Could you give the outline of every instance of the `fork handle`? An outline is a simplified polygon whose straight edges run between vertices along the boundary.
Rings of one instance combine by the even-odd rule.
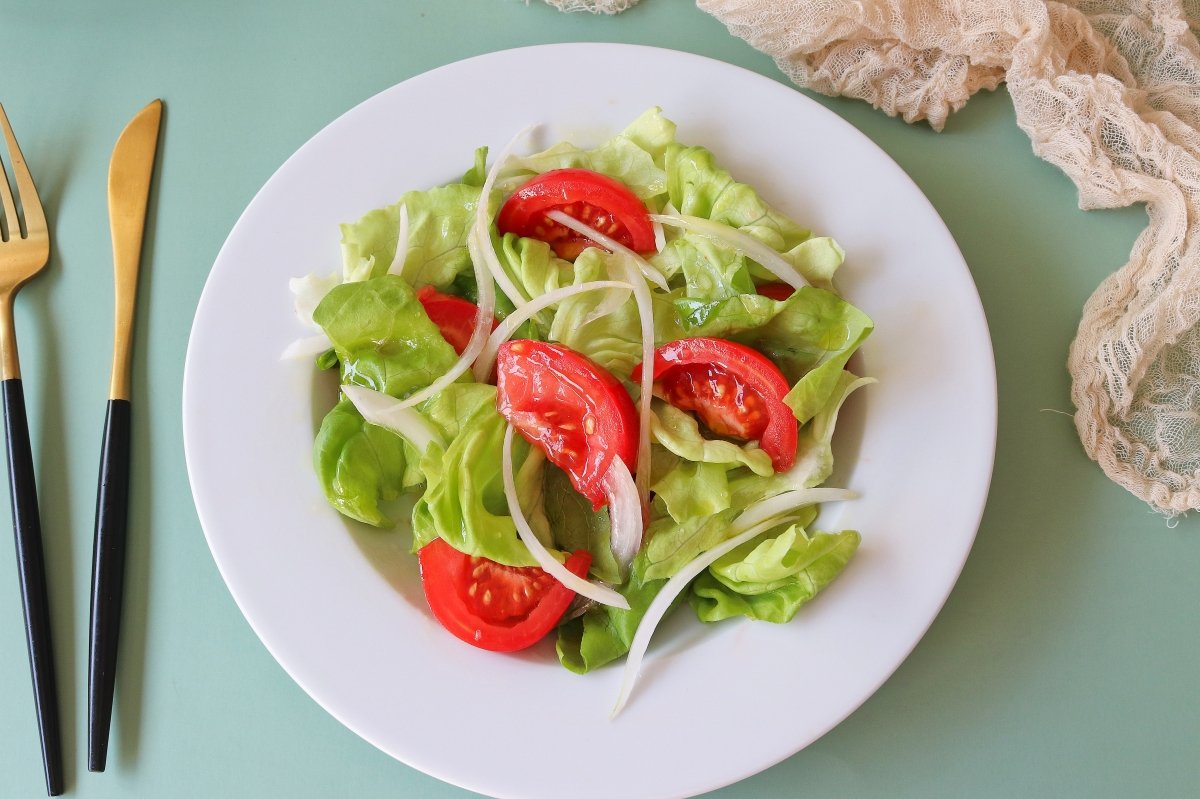
[[[57,796],[64,791],[60,729],[47,584],[33,462],[21,378],[2,380],[2,388],[9,477],[18,570],[47,789],[49,796]]]
[[[105,770],[110,734],[123,591],[130,474],[131,432],[131,403],[126,399],[109,399],[103,439],[97,498],[93,560],[89,656],[88,703],[88,771]]]

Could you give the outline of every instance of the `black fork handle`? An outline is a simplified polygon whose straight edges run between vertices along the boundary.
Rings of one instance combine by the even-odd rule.
[[[64,790],[60,728],[46,573],[34,471],[21,378],[13,378],[2,381],[7,458],[18,571],[47,789],[49,796],[59,796]]]

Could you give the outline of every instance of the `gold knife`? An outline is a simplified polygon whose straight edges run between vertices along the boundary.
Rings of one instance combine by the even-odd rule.
[[[106,764],[113,700],[123,588],[131,445],[131,361],[136,295],[147,206],[162,115],[162,102],[154,99],[133,118],[120,135],[111,158],[108,185],[108,201],[115,273],[115,329],[113,363],[102,448],[96,511],[92,574],[88,690],[88,770],[103,771]]]

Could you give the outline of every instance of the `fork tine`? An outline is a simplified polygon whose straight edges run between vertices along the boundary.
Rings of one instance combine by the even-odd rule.
[[[17,217],[14,200],[9,185],[3,159],[0,159],[0,221],[6,222],[9,238],[20,238],[19,221]],[[1,104],[0,107],[0,122],[3,126],[7,138],[11,139],[11,129]],[[0,235],[0,240],[4,239]]]
[[[43,209],[34,183],[2,105],[0,105],[0,124],[3,128],[8,147],[17,194],[20,197],[25,218],[25,229],[29,238],[43,235],[48,231]],[[6,181],[0,181],[0,194],[3,194],[3,204],[9,220],[9,239],[20,238],[20,225],[11,193]]]

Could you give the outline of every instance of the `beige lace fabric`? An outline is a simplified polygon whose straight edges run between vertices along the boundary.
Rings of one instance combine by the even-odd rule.
[[[1085,449],[1112,479],[1169,516],[1200,507],[1200,175],[1200,0],[1071,0],[1067,2],[959,0],[698,0],[697,5],[723,22],[731,32],[772,57],[797,85],[826,94],[857,97],[910,122],[926,119],[936,130],[977,91],[1006,82],[1022,129],[1030,136],[1035,154],[1061,168],[1078,187],[1080,208],[1111,208],[1145,202],[1150,223],[1136,241],[1127,264],[1104,281],[1088,301],[1068,357],[1076,425]],[[637,0],[546,0],[552,4],[615,14]]]

